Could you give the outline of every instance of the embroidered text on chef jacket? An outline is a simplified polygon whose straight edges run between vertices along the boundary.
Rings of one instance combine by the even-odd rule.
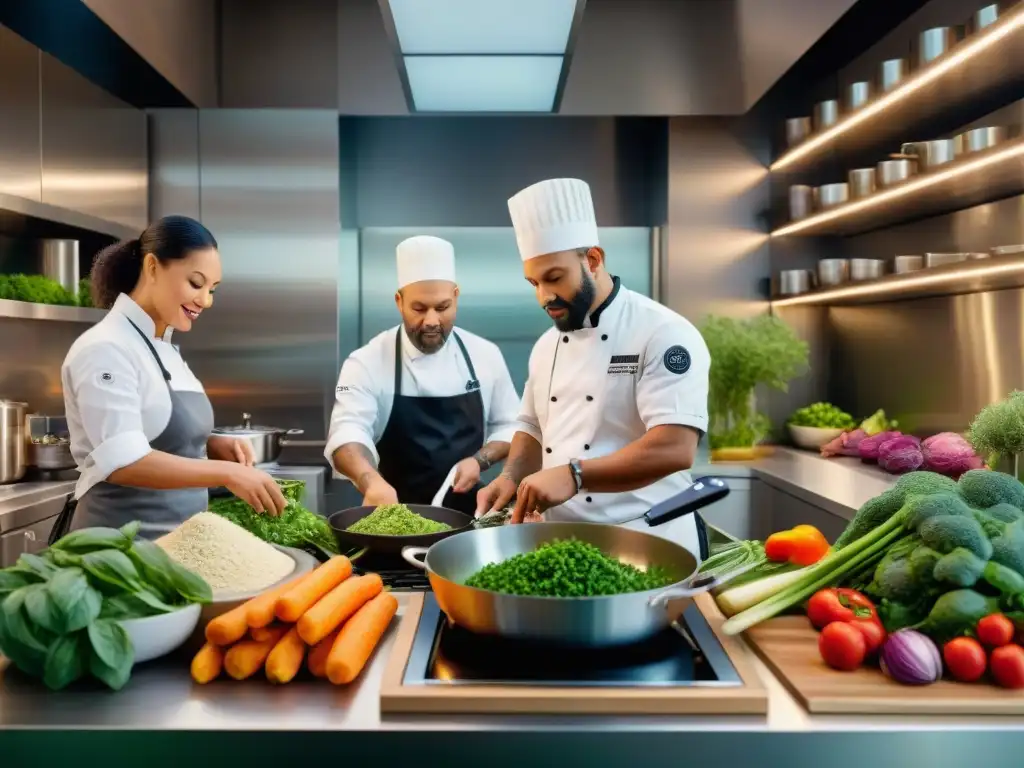
[[[379,461],[375,444],[381,437],[390,417],[394,393],[396,326],[379,334],[349,356],[341,368],[325,453],[329,463],[338,447],[352,442],[361,443]],[[504,359],[497,345],[463,329],[453,328],[465,345],[476,372],[484,405],[486,442],[496,441],[510,442],[516,430],[520,401]],[[450,335],[441,349],[432,354],[422,353],[412,343],[402,328],[402,395],[425,397],[446,397],[466,393],[471,377],[457,342]]]
[[[164,431],[171,417],[171,400],[167,383],[176,391],[203,391],[202,385],[170,342],[172,330],[169,326],[162,339],[154,338],[155,324],[146,312],[125,294],[121,294],[106,317],[79,337],[72,345],[63,363],[61,375],[72,454],[80,472],[74,495],[79,499],[94,485],[105,480],[115,471],[136,462],[151,452],[150,443]],[[144,340],[132,326],[132,321],[149,339],[172,379],[167,382]]]
[[[660,425],[688,425],[702,434],[707,431],[707,403],[710,356],[701,334],[691,323],[655,301],[622,287],[615,277],[613,292],[602,306],[590,316],[586,328],[568,333],[551,328],[540,338],[532,350],[518,429],[533,436],[543,447],[543,468],[566,465],[571,459],[589,459],[611,454],[643,436],[646,431]],[[585,491],[545,513],[546,520],[623,523],[638,519],[656,504],[686,489],[693,483],[688,472],[679,472],[632,492],[606,494]]]

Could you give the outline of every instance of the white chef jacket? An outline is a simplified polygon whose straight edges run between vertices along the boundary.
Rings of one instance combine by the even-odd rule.
[[[616,452],[658,425],[684,425],[706,433],[710,355],[702,337],[693,325],[664,306],[619,285],[617,278],[612,295],[587,321],[587,327],[569,333],[550,328],[532,349],[518,428],[542,444],[544,468],[566,465],[570,460],[596,458]],[[607,494],[584,491],[544,515],[546,520],[627,524],[676,541],[699,557],[693,514],[657,527],[648,527],[642,517],[654,505],[686,489],[693,483],[688,472],[679,472],[635,491]]]
[[[79,499],[94,485],[107,479],[114,471],[134,463],[151,452],[150,443],[162,433],[170,421],[172,406],[168,383],[176,391],[203,392],[203,387],[171,343],[172,330],[169,326],[161,339],[155,338],[155,323],[128,295],[120,294],[106,317],[84,333],[73,343],[64,361],[61,372],[65,411],[71,442],[71,451],[80,473],[74,496]],[[167,382],[144,340],[132,326],[131,321],[147,335],[172,379]]]
[[[347,358],[340,371],[325,453],[329,463],[338,447],[352,442],[361,443],[379,461],[375,445],[382,435],[390,417],[394,394],[395,350],[397,326],[379,334]],[[465,330],[455,328],[473,364],[480,388],[484,411],[486,442],[497,441],[510,442],[516,432],[520,402],[503,356],[496,344]],[[402,396],[443,397],[465,394],[467,381],[471,378],[464,358],[456,340],[450,334],[441,350],[430,354],[422,352],[414,346],[403,327],[401,332],[402,348]]]

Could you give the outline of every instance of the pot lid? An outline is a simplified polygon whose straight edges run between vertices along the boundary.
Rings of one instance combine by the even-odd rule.
[[[283,433],[287,430],[267,426],[253,425],[251,414],[247,413],[242,413],[242,424],[224,427],[216,427],[213,432],[220,434],[247,435],[261,435],[279,433]]]

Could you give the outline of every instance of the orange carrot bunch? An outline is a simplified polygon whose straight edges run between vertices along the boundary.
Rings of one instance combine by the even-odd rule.
[[[331,559],[311,572],[270,590],[211,620],[205,629],[206,643],[193,659],[191,669],[193,679],[202,685],[219,677],[223,671],[236,680],[247,679],[263,668],[270,683],[281,684],[294,680],[305,659],[311,673],[337,684],[349,683],[359,675],[383,636],[397,610],[397,599],[385,590],[378,574],[354,576],[351,562],[344,555]]]

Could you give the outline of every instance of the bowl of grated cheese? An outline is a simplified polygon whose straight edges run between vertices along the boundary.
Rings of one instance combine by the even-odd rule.
[[[317,565],[316,559],[304,551],[267,543],[243,528],[215,513],[201,512],[155,541],[173,559],[202,577],[212,587],[213,601],[203,606],[197,628],[201,633],[209,621],[257,595],[286,581],[308,573]]]

